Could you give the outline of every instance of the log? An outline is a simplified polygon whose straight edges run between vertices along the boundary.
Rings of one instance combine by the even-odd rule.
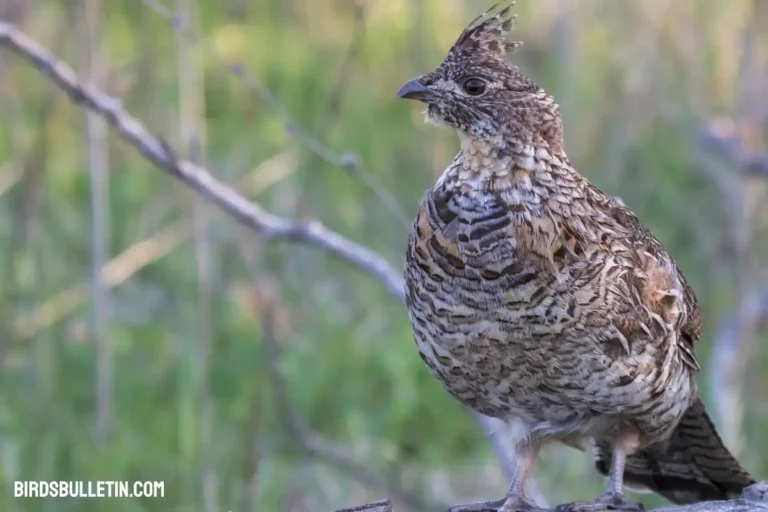
[[[763,481],[746,488],[738,499],[723,501],[714,501],[683,505],[671,505],[652,510],[647,512],[761,512],[768,511],[768,481]],[[541,508],[531,512],[609,512],[616,509],[608,506],[595,508],[593,504],[586,502],[574,502],[556,506],[552,508]],[[332,512],[396,512],[389,500],[382,500],[371,503],[365,504],[350,508],[339,509]],[[487,511],[476,511],[479,512],[498,512],[489,508]],[[640,505],[637,510],[645,511],[644,507]]]

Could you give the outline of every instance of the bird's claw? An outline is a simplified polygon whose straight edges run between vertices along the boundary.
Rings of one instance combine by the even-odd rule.
[[[449,507],[447,512],[498,512],[500,508],[504,505],[505,499],[501,499],[501,500],[462,504]]]
[[[644,506],[640,503],[629,502],[623,494],[611,493],[607,493],[600,496],[597,501],[607,505],[608,510],[616,510],[630,512],[645,512]]]
[[[522,499],[511,500],[508,498],[497,500],[451,506],[447,512],[535,512],[544,510],[529,502]]]
[[[558,512],[598,512],[606,511],[639,512],[645,512],[644,506],[640,503],[634,503],[628,502],[623,494],[611,493],[604,493],[593,500],[586,502],[580,502],[570,503],[562,507],[558,507]]]

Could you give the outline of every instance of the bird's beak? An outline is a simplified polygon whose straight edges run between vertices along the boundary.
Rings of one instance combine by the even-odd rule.
[[[412,99],[421,101],[425,101],[428,89],[421,84],[418,80],[411,80],[404,84],[397,93],[398,98]]]

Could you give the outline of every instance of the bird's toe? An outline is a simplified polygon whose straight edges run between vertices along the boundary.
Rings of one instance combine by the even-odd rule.
[[[557,512],[595,512],[612,511],[635,512],[645,512],[644,506],[640,503],[635,503],[629,502],[623,494],[613,493],[605,493],[590,501],[571,503],[557,508]]]
[[[544,512],[545,510],[523,499],[507,497],[499,500],[465,504],[453,506],[448,509],[448,512]]]
[[[498,512],[504,504],[505,500],[501,498],[501,500],[462,504],[453,506],[448,509],[447,512]]]

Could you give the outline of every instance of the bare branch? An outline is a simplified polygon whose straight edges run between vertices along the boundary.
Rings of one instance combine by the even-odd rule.
[[[738,140],[730,131],[720,123],[709,123],[699,130],[698,137],[700,144],[706,148],[710,148],[730,162],[745,176],[760,176],[768,178],[768,154],[764,153],[749,154],[749,155],[743,153]]]
[[[654,509],[648,512],[763,512],[768,510],[768,482],[759,482],[745,489],[739,498],[733,500],[713,501],[684,505],[673,505]],[[593,502],[574,502],[556,506],[552,508],[540,508],[535,512],[611,512],[616,510],[615,506],[609,505],[597,508]],[[495,508],[474,510],[476,512],[498,512]],[[642,507],[637,510],[644,510]]]
[[[280,117],[286,134],[323,161],[333,166],[339,167],[351,172],[376,195],[383,205],[402,223],[407,226],[411,223],[396,197],[371,174],[363,168],[359,156],[352,152],[336,153],[294,121],[287,111],[270,90],[240,64],[228,62],[214,47],[212,53],[223,67],[230,73],[239,78]],[[200,44],[205,43],[185,21],[182,17],[175,13],[158,0],[141,0],[143,4],[170,23],[174,31],[189,42]],[[362,23],[356,23],[357,31],[349,48],[358,48],[357,39],[361,33]],[[358,19],[362,19],[363,6],[356,6]],[[341,88],[336,87],[337,98]]]
[[[295,241],[303,242],[340,257],[383,282],[390,293],[404,301],[403,277],[384,258],[369,249],[330,230],[316,219],[302,222],[286,220],[272,214],[241,196],[213,176],[205,169],[188,161],[178,159],[175,154],[163,140],[150,134],[143,125],[124,110],[119,100],[108,96],[91,85],[83,83],[72,69],[30,38],[8,23],[0,22],[0,46],[7,47],[30,63],[70,96],[71,100],[102,116],[115,129],[119,136],[155,165],[194,189],[243,224],[258,231],[262,236],[275,240]]]
[[[339,509],[333,512],[393,512],[392,503],[388,500],[383,500],[349,508]]]
[[[657,508],[652,512],[758,512],[768,510],[768,482],[760,482],[745,489],[739,499],[724,501],[716,501],[704,502],[687,505],[679,505]],[[608,512],[612,508],[597,509],[583,507],[581,503],[572,503],[574,504],[558,505],[552,512]]]
[[[702,160],[702,166],[718,186],[723,197],[723,204],[729,213],[731,224],[730,234],[735,252],[736,290],[739,296],[739,307],[723,323],[716,332],[710,360],[711,370],[708,377],[722,438],[735,453],[741,452],[740,439],[744,413],[742,396],[743,376],[750,354],[754,349],[758,332],[768,307],[768,290],[756,291],[756,282],[760,281],[758,263],[754,257],[755,221],[762,206],[761,187],[754,186],[757,181],[765,183],[768,176],[768,154],[761,152],[747,152],[739,135],[739,122],[728,118],[720,118],[709,122],[699,130],[699,143],[705,148],[718,155],[725,161],[724,165],[713,168],[711,159]]]
[[[189,235],[190,227],[188,221],[182,220],[173,223],[150,236],[133,244],[104,265],[100,271],[100,278],[106,287],[113,288],[122,284],[146,266],[168,255],[183,243]],[[76,310],[86,297],[86,283],[78,283],[41,302],[31,313],[14,315],[12,335],[14,341],[27,341],[38,335],[42,330],[51,326]],[[267,189],[284,178],[295,170],[292,154],[287,151],[264,161],[251,173],[244,177],[238,185],[244,195],[255,195]],[[211,218],[207,217],[205,222],[212,222]]]
[[[711,359],[717,367],[711,369],[709,383],[714,405],[726,434],[731,433],[727,439],[733,443],[733,433],[740,431],[739,419],[742,402],[741,394],[744,371],[749,359],[749,350],[745,350],[744,345],[750,347],[761,329],[768,325],[768,286],[759,292],[743,297],[737,310],[720,323],[715,333]]]
[[[212,251],[207,219],[209,215],[207,202],[198,197],[190,197],[185,189],[184,199],[190,212],[197,278],[197,301],[195,313],[190,320],[196,324],[195,339],[191,347],[194,358],[194,392],[197,409],[197,430],[199,462],[198,470],[200,481],[203,512],[214,512],[218,510],[220,482],[213,463],[215,437],[210,373],[212,348],[213,264]],[[206,134],[206,126],[203,113],[205,109],[204,78],[201,55],[197,45],[189,44],[180,32],[176,35],[179,100],[179,142],[185,157],[194,162],[203,160]],[[176,0],[176,7],[182,20],[190,26],[197,26],[199,13],[191,0]]]
[[[278,368],[279,347],[276,337],[275,286],[268,286],[269,280],[260,275],[257,291],[261,296],[259,301],[262,305],[262,338],[268,361],[266,365],[273,388],[275,406],[283,424],[302,449],[312,456],[325,462],[341,471],[350,475],[368,487],[385,490],[392,495],[395,500],[413,509],[436,511],[445,508],[438,505],[430,505],[418,496],[403,490],[393,482],[387,481],[379,477],[366,465],[357,461],[342,447],[334,444],[308,428],[301,420],[292,408],[284,380]]]
[[[676,505],[658,508],[648,512],[763,512],[768,511],[768,482],[760,482],[746,488],[738,499],[723,501],[714,501],[685,505]],[[575,502],[559,505],[553,508],[538,508],[536,512],[612,512],[616,509],[610,505],[603,508],[595,508],[594,504],[586,502]],[[388,500],[363,505],[356,507],[338,510],[333,512],[395,512]],[[486,510],[479,510],[475,512],[499,512],[495,509],[490,508]]]
[[[19,184],[18,194],[11,194],[12,213],[10,217],[11,234],[5,248],[5,264],[2,270],[2,278],[9,286],[0,306],[2,310],[2,326],[0,326],[0,367],[5,360],[6,354],[10,350],[14,332],[12,326],[14,320],[24,312],[20,302],[23,286],[18,278],[18,263],[26,252],[29,258],[33,253],[30,237],[37,207],[40,184],[44,179],[44,175],[39,171],[46,167],[48,138],[47,130],[41,130],[27,148],[16,147],[17,158],[4,166]],[[46,94],[37,122],[45,123],[50,117],[54,103],[53,94]],[[3,108],[0,113],[3,118],[13,122],[13,117]],[[7,142],[12,149],[16,145],[10,136]],[[14,183],[8,180],[9,187],[13,187]]]
[[[96,353],[95,405],[96,413],[96,434],[99,442],[107,442],[113,429],[114,389],[114,360],[112,346],[107,334],[110,296],[109,290],[100,278],[101,270],[109,258],[109,227],[110,223],[109,188],[109,157],[106,125],[98,115],[89,112],[86,117],[87,127],[87,147],[90,187],[91,209],[91,263],[92,271],[91,282],[92,332]],[[99,19],[101,8],[101,0],[83,0],[82,5],[86,37],[84,37],[83,47],[88,64],[88,74],[92,82],[97,85],[103,82],[106,75],[107,67],[102,48]]]

